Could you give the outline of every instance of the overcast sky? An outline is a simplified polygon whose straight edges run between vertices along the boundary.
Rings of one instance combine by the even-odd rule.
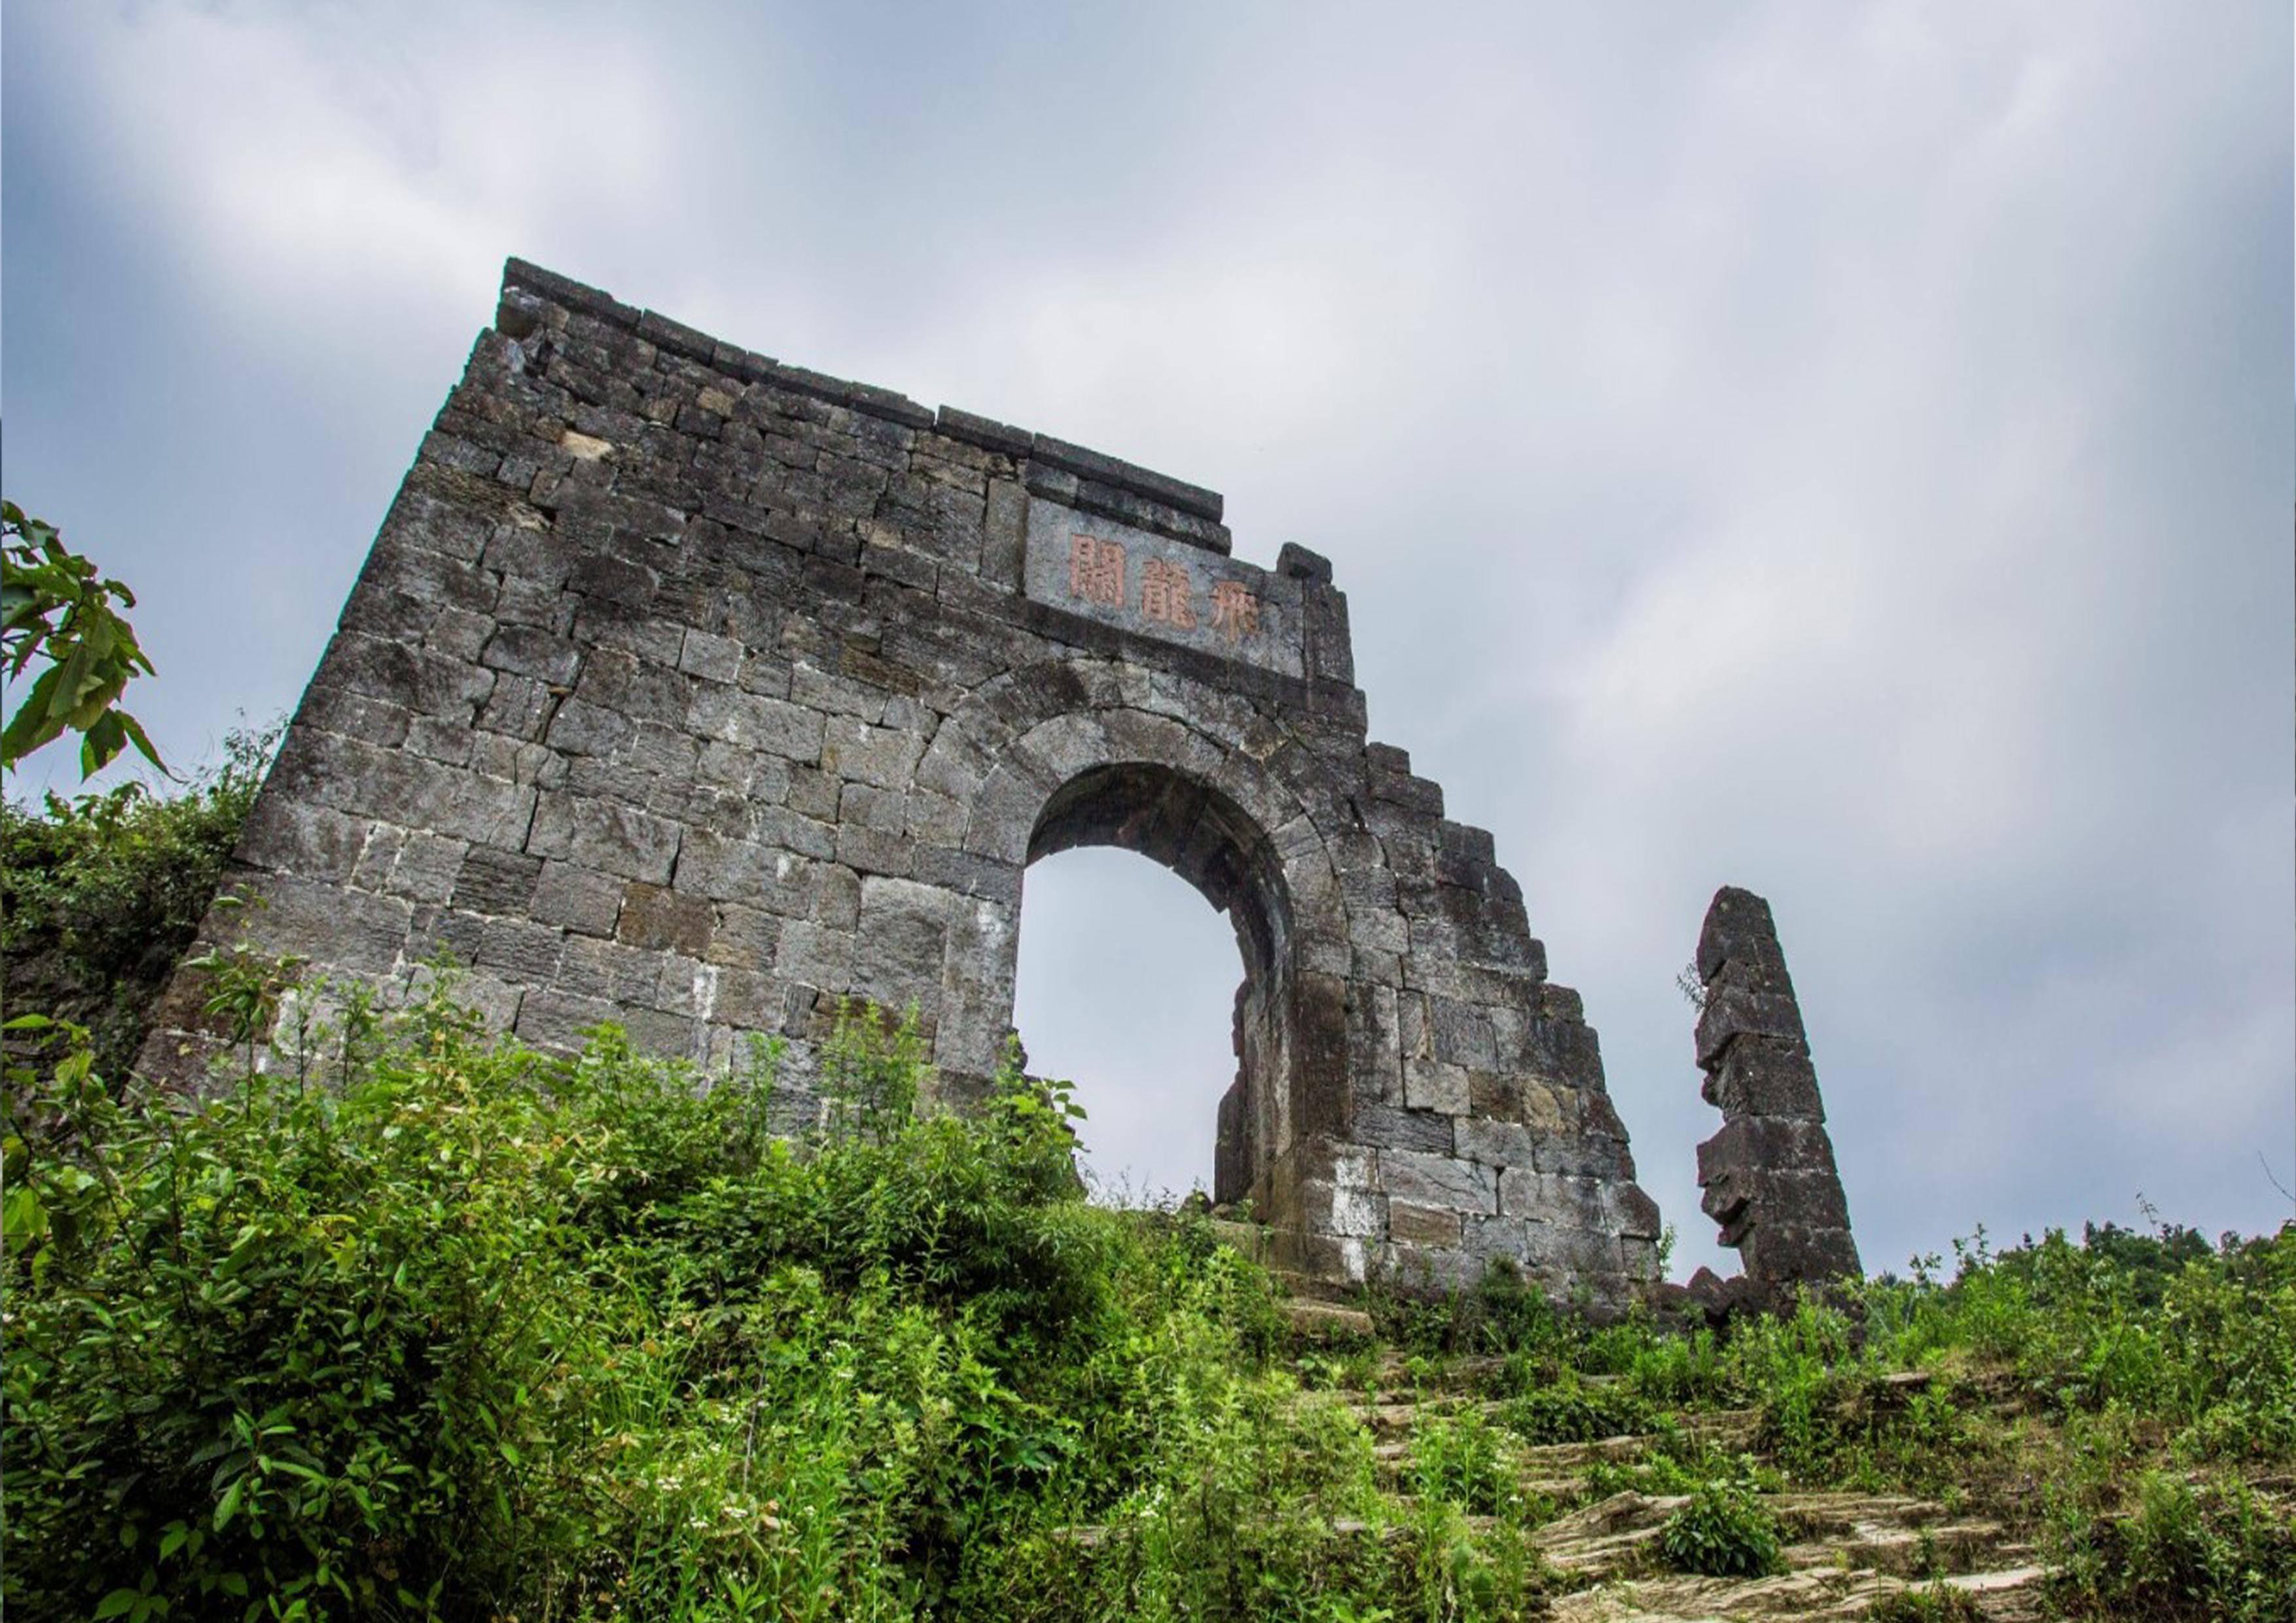
[[[1692,1146],[1710,1131],[1675,976],[1721,882],[1770,898],[1808,1017],[1858,1238],[1874,1269],[1965,1234],[2140,1215],[2252,1232],[2287,1217],[2296,1176],[2296,742],[2292,742],[2292,42],[2285,4],[1381,6],[700,5],[9,3],[3,41],[6,489],[136,586],[158,674],[134,702],[171,758],[195,762],[234,722],[292,707],[393,491],[517,253],[777,357],[1052,432],[1225,491],[1239,555],[1267,565],[1288,539],[1329,554],[1349,599],[1374,737],[1404,746],[1521,881],[1555,978],[1583,991],[1646,1185],[1682,1231],[1677,1272],[1718,1255],[1696,1209]],[[1020,1023],[1038,1067],[1079,1078],[1097,1168],[1137,1190],[1206,1180],[1239,962],[1226,925],[1178,880],[1129,853],[1057,857],[1029,876]]]

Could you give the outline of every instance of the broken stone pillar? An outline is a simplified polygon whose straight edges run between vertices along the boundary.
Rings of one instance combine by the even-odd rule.
[[[1719,1241],[1740,1250],[1744,1277],[1702,1291],[1721,1304],[1789,1305],[1797,1287],[1862,1274],[1806,1034],[1767,902],[1748,891],[1726,886],[1717,893],[1705,918],[1694,965],[1704,990],[1695,1043],[1704,1098],[1722,1110],[1724,1127],[1697,1150],[1702,1210],[1720,1225]]]

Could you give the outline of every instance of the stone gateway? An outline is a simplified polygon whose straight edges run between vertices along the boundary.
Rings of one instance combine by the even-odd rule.
[[[841,999],[919,1011],[947,1108],[963,1108],[996,1069],[1011,1024],[1023,875],[1036,857],[1078,845],[1120,845],[1171,867],[1232,920],[1246,968],[1234,1021],[1238,1073],[1218,1113],[1217,1196],[1250,1201],[1283,1266],[1326,1280],[1456,1285],[1503,1258],[1553,1291],[1620,1307],[1656,1279],[1659,1214],[1642,1189],[1578,996],[1549,980],[1516,883],[1398,748],[1368,741],[1344,600],[1324,558],[1286,545],[1270,570],[1234,557],[1218,495],[1062,441],[774,362],[515,260],[498,306],[391,507],[236,850],[227,885],[263,905],[210,914],[201,940],[306,956],[306,980],[406,997],[442,951],[469,966],[465,993],[495,1024],[552,1048],[612,1019],[644,1049],[723,1067],[753,1033],[788,1040],[778,1105],[802,1126],[815,1050]],[[169,990],[143,1065],[158,1078],[192,1080],[216,1048],[189,971]]]

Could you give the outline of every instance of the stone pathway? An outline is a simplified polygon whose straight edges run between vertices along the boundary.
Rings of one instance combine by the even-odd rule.
[[[2046,1572],[2032,1549],[1997,1522],[1910,1495],[1781,1490],[1758,1496],[1781,1527],[1783,1572],[1754,1579],[1682,1575],[1665,1567],[1656,1543],[1665,1521],[1687,1498],[1629,1491],[1600,1494],[1589,1473],[1659,1458],[1686,1442],[1734,1454],[1758,1452],[1760,1412],[1751,1408],[1693,1411],[1674,1415],[1672,1433],[1646,1432],[1540,1446],[1521,1442],[1502,1423],[1508,1402],[1488,1396],[1503,1360],[1464,1357],[1415,1366],[1390,1351],[1381,1357],[1369,1389],[1303,1391],[1300,1404],[1345,1407],[1370,1434],[1381,1488],[1407,1510],[1415,1491],[1414,1439],[1423,1427],[1476,1415],[1489,1423],[1505,1469],[1517,1487],[1567,1508],[1526,1535],[1567,1587],[1554,1597],[1550,1615],[1562,1623],[1759,1623],[1865,1619],[1875,1604],[1907,1590],[1956,1593],[1939,1619],[1975,1617],[1995,1623],[2038,1623]],[[1298,1292],[1280,1305],[1300,1348],[1327,1354],[1371,1346],[1374,1329],[1368,1315],[1307,1281],[1287,1281]],[[1402,1537],[1404,1516],[1382,1527],[1354,1521],[1333,1525],[1342,1537]],[[1928,1383],[1925,1374],[1888,1377],[1880,1400],[1903,1402]],[[1087,1547],[1104,1543],[1108,1529],[1078,1526],[1063,1536]],[[1484,1536],[1502,1526],[1496,1517],[1466,1519]],[[1579,1376],[1580,1385],[1600,1389],[1610,1378]]]

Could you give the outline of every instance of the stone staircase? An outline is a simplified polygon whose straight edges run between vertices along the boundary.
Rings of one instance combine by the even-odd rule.
[[[1988,1519],[1957,1515],[1936,1502],[1904,1496],[1786,1491],[1759,1496],[1784,1529],[1783,1574],[1759,1578],[1723,1578],[1673,1573],[1658,1553],[1659,1530],[1686,1497],[1620,1491],[1597,1497],[1587,1477],[1597,1465],[1626,1466],[1688,1445],[1738,1453],[1755,1449],[1761,1422],[1756,1409],[1729,1409],[1680,1414],[1673,1436],[1644,1432],[1582,1442],[1529,1445],[1504,1437],[1504,1461],[1517,1487],[1569,1508],[1527,1536],[1566,1586],[1551,1615],[1568,1623],[1687,1623],[1729,1619],[1853,1619],[1867,1618],[1875,1603],[1908,1589],[1957,1592],[1962,1601],[1941,1600],[1937,1618],[1972,1617],[2007,1623],[2042,1619],[2041,1588],[2046,1574],[2031,1548]],[[1372,1434],[1384,1486],[1407,1501],[1414,1488],[1413,1439],[1422,1424],[1474,1412],[1495,1423],[1506,1404],[1480,1395],[1498,1361],[1454,1359],[1432,1388],[1413,1381],[1403,1362],[1390,1357],[1380,1365],[1378,1389],[1345,1398]],[[1495,1518],[1470,1518],[1483,1531],[1497,1526]],[[1901,1389],[1919,1384],[1920,1376],[1895,1381]]]
[[[1422,1426],[1476,1414],[1490,1425],[1512,1484],[1561,1510],[1525,1535],[1561,1580],[1550,1615],[1564,1623],[1726,1623],[1760,1619],[1853,1620],[1909,1589],[1929,1597],[1923,1618],[2038,1623],[2046,1574],[2032,1548],[1993,1520],[1957,1513],[1935,1501],[1899,1495],[1784,1490],[1759,1496],[1783,1529],[1782,1573],[1757,1578],[1702,1577],[1671,1571],[1659,1552],[1660,1531],[1685,1497],[1628,1491],[1605,1493],[1589,1477],[1602,1468],[1628,1467],[1686,1448],[1757,1454],[1761,1415],[1752,1408],[1679,1413],[1669,1432],[1633,1433],[1586,1441],[1529,1445],[1516,1439],[1501,1422],[1507,1401],[1488,1396],[1504,1361],[1467,1356],[1417,1366],[1390,1351],[1379,1356],[1365,1389],[1302,1391],[1300,1403],[1345,1406],[1370,1436],[1380,1488],[1406,1512],[1418,1485],[1414,1441]],[[1374,1321],[1341,1288],[1274,1268],[1283,1312],[1302,1352],[1361,1351],[1376,1344]],[[1281,1238],[1244,1224],[1214,1223],[1222,1239],[1266,1266],[1277,1263]],[[1929,1378],[1912,1373],[1887,1378],[1874,1400],[1890,1406],[1909,1400]],[[1334,1527],[1343,1537],[1394,1537],[1404,1517],[1383,1528],[1356,1521]],[[1107,1535],[1100,1527],[1078,1527],[1064,1536],[1079,1545],[1099,1545]],[[1488,1516],[1466,1519],[1486,1536],[1503,1524]],[[1607,1377],[1578,1376],[1581,1385],[1601,1388]]]

